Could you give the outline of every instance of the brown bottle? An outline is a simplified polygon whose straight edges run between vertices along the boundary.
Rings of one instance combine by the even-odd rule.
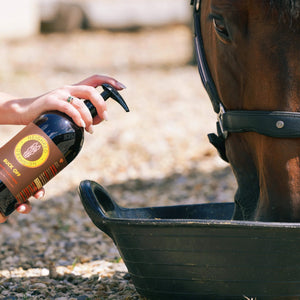
[[[16,206],[24,202],[43,186],[74,159],[81,150],[84,140],[84,130],[75,124],[71,118],[65,114],[57,111],[51,111],[43,114],[28,125],[0,149],[0,211],[3,215],[7,216],[15,210]],[[111,86],[107,84],[102,85],[104,90],[101,95],[105,101],[110,97],[115,100],[128,112],[129,110],[125,102],[118,92]],[[84,101],[94,118],[97,114],[96,109],[88,99]]]

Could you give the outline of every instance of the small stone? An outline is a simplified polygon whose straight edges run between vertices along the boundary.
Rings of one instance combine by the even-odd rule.
[[[17,286],[14,290],[15,292],[20,293],[24,293],[28,290],[26,289],[22,286]]]
[[[128,273],[126,273],[123,277],[123,279],[128,280],[130,280],[131,279],[131,275]]]
[[[68,286],[62,285],[58,285],[55,287],[58,292],[61,292],[66,293],[68,290]]]
[[[76,277],[75,275],[71,274],[67,276],[66,279],[67,281],[71,283],[75,281]]]
[[[32,293],[32,295],[40,295],[41,293],[41,291],[39,290],[34,290]]]
[[[47,285],[43,283],[39,282],[32,284],[33,289],[34,288],[43,289],[47,289]]]
[[[89,299],[89,297],[85,295],[80,295],[82,296],[77,297],[77,300],[85,300]]]
[[[57,274],[55,263],[51,261],[48,266],[49,270],[49,277],[54,279],[58,277],[58,272]]]
[[[7,289],[13,284],[11,282],[7,282],[7,281],[3,283],[2,282],[2,286]]]

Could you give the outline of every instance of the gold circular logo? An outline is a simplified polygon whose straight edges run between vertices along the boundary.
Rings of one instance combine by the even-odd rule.
[[[25,137],[19,141],[15,148],[14,154],[18,162],[26,167],[31,168],[35,168],[41,166],[47,159],[49,155],[49,146],[47,140],[43,137],[37,134],[33,134]]]

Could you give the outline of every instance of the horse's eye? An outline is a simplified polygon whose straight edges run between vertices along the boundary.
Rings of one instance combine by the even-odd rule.
[[[213,24],[216,31],[222,38],[229,39],[229,35],[225,24],[223,20],[218,18],[213,18]]]

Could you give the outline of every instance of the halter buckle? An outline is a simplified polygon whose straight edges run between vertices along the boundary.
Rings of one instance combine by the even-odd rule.
[[[193,5],[195,4],[195,11],[198,12],[200,7],[200,0],[191,0],[190,5],[194,6]]]
[[[219,107],[220,107],[219,112],[217,118],[217,125],[218,135],[223,137],[225,140],[228,136],[228,131],[224,130],[223,120],[223,116],[226,112],[224,107],[220,102]]]

